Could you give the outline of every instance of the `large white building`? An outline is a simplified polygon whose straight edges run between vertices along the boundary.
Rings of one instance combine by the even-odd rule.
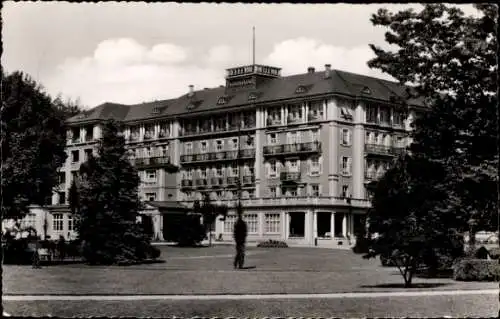
[[[370,183],[381,176],[395,156],[403,151],[410,142],[408,135],[412,119],[425,109],[421,100],[407,99],[406,88],[397,83],[332,69],[327,65],[320,71],[310,68],[303,74],[281,77],[279,68],[261,65],[250,65],[228,69],[225,86],[201,89],[190,86],[183,95],[175,99],[132,105],[105,103],[68,120],[67,162],[60,170],[60,184],[53,196],[53,205],[47,208],[34,208],[26,220],[42,232],[44,223],[52,239],[62,235],[68,238],[74,237],[73,219],[67,208],[67,195],[72,179],[78,175],[79,166],[96,147],[101,134],[101,125],[107,118],[122,121],[127,125],[124,133],[132,162],[138,167],[141,180],[139,193],[148,206],[144,213],[153,216],[155,239],[162,240],[168,237],[169,217],[174,212],[183,212],[207,192],[215,203],[228,205],[231,213],[225,221],[216,221],[215,237],[230,241],[240,181],[242,189],[242,200],[249,231],[249,240],[277,239],[296,244],[327,246],[352,243],[355,229],[364,225],[363,217],[370,205]],[[179,168],[179,173],[168,173],[172,164]]]

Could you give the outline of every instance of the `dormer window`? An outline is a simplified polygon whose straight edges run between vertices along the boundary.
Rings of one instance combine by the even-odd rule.
[[[257,94],[255,93],[250,93],[248,97],[248,100],[256,100],[257,98]]]
[[[372,93],[370,88],[368,87],[364,87],[361,92],[362,94],[371,95],[371,93]]]
[[[160,107],[153,107],[152,112],[152,114],[159,114],[160,112]]]
[[[227,98],[224,96],[221,97],[220,96],[217,102],[217,105],[222,105],[227,103]]]
[[[304,86],[301,86],[297,87],[297,88],[295,92],[297,94],[305,93],[306,92],[306,88]]]

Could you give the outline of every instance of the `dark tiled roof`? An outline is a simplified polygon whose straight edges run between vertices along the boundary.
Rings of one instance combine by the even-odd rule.
[[[353,98],[357,97],[390,102],[395,96],[406,97],[405,87],[398,83],[339,70],[331,70],[329,78],[325,78],[325,71],[287,76],[270,80],[256,90],[250,89],[242,89],[235,91],[228,90],[224,87],[220,87],[195,91],[193,96],[183,95],[178,98],[131,105],[126,105],[114,103],[105,103],[87,111],[85,117],[78,115],[69,119],[69,123],[98,120],[114,119],[124,121],[134,121],[169,116],[173,117],[187,114],[234,108],[257,103],[268,103],[281,100],[328,94],[336,94],[348,96]],[[408,104],[416,106],[423,106],[422,99],[409,99]],[[217,104],[219,98],[226,95],[230,97],[225,104]],[[309,89],[303,93],[295,93],[299,86],[305,86]],[[249,100],[249,94],[256,92],[258,96],[257,100]],[[367,94],[361,93],[367,87],[371,93]],[[192,104],[193,108],[187,108]],[[159,108],[160,113],[156,112]]]

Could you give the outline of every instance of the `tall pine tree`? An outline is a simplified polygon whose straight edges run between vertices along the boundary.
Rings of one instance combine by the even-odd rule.
[[[79,190],[79,222],[77,226],[80,238],[84,244],[83,254],[86,261],[92,264],[109,264],[138,262],[146,258],[157,257],[150,243],[150,239],[138,222],[138,215],[141,205],[138,195],[139,178],[135,167],[130,164],[126,154],[124,137],[120,134],[121,124],[109,120],[103,127],[103,134],[98,150],[98,156],[89,158],[89,160],[80,167],[81,179]]]

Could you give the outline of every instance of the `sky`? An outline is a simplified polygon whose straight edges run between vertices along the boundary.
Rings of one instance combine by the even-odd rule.
[[[387,47],[384,38],[385,29],[373,26],[369,18],[380,8],[384,7],[394,12],[411,7],[418,10],[421,6],[417,4],[232,4],[197,4],[126,2],[84,3],[52,2],[19,2],[5,1],[3,5],[2,16],[3,24],[2,35],[4,51],[0,61],[7,72],[23,71],[40,83],[51,96],[61,95],[65,98],[78,99],[85,108],[91,108],[105,102],[131,104],[177,97],[186,93],[190,84],[196,89],[224,85],[225,68],[252,64],[252,27],[255,26],[255,62],[282,68],[282,75],[305,73],[310,65],[322,71],[325,64],[331,64],[332,68],[391,80],[391,77],[367,66],[367,61],[374,57],[369,44]],[[467,14],[475,14],[476,10],[470,5],[461,5]]]

